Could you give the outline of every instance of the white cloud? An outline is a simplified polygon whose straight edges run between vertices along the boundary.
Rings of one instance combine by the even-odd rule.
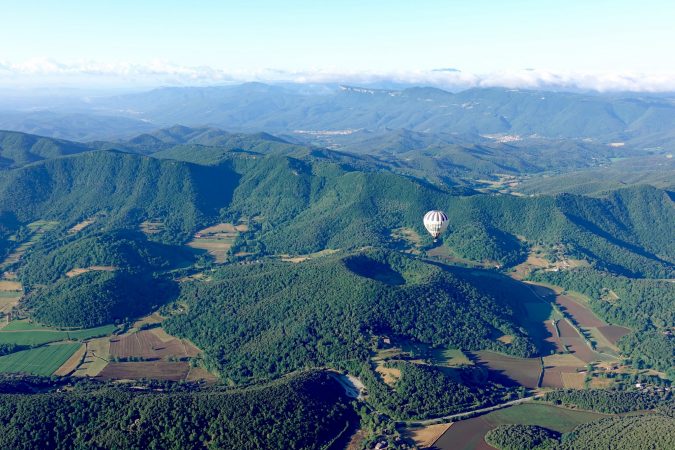
[[[107,86],[142,87],[164,85],[203,85],[250,81],[312,83],[396,83],[434,86],[454,90],[476,87],[499,87],[537,89],[591,90],[603,92],[620,91],[649,92],[675,92],[675,73],[643,73],[589,72],[577,71],[557,72],[535,69],[512,70],[480,74],[466,72],[454,69],[416,70],[384,72],[345,71],[338,68],[320,68],[298,71],[289,71],[274,69],[246,70],[232,70],[203,66],[196,67],[179,65],[159,60],[141,64],[125,62],[105,63],[94,61],[80,61],[64,63],[48,59],[32,59],[18,63],[0,61],[0,86]]]

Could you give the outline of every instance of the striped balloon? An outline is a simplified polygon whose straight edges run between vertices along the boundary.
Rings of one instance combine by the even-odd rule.
[[[445,231],[448,225],[448,218],[446,214],[442,211],[438,210],[433,210],[426,213],[423,220],[424,225],[427,230],[435,240]]]

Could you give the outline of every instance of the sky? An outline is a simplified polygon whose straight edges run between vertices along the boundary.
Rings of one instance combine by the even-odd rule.
[[[0,85],[99,84],[215,84],[234,81],[264,80],[313,81],[368,81],[386,79],[402,82],[437,84],[567,84],[596,89],[675,90],[675,1],[575,0],[559,1],[539,0],[369,0],[312,1],[286,0],[213,1],[99,0],[22,1],[0,0],[2,21],[0,29]]]

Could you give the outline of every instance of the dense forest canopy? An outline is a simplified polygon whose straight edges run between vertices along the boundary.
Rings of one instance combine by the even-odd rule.
[[[349,423],[353,415],[343,389],[333,377],[323,373],[308,373],[291,377],[268,386],[230,392],[218,389],[195,391],[177,389],[166,392],[145,389],[140,391],[120,386],[80,383],[73,388],[61,392],[44,388],[50,384],[39,381],[39,385],[8,386],[8,390],[31,389],[43,391],[33,395],[2,393],[0,397],[0,448],[39,448],[46,449],[103,448],[145,449],[151,448],[200,449],[207,445],[211,448],[270,449],[315,449],[331,443]]]
[[[380,251],[367,251],[363,253],[338,254],[296,264],[269,260],[260,263],[228,265],[210,273],[207,281],[199,280],[181,285],[179,301],[187,306],[187,312],[173,316],[164,324],[167,331],[189,339],[206,351],[208,363],[224,377],[236,380],[273,376],[308,366],[316,366],[368,358],[371,337],[379,333],[397,335],[435,346],[448,345],[471,349],[492,348],[522,356],[532,355],[536,350],[534,343],[517,325],[518,319],[511,304],[497,300],[444,268],[395,253]],[[514,335],[514,341],[507,346],[494,338],[503,334]]]
[[[123,271],[93,271],[69,278],[63,278],[53,284],[33,290],[25,298],[23,304],[30,312],[31,316],[41,323],[62,327],[74,327],[87,328],[106,324],[125,322],[150,312],[161,305],[174,299],[177,293],[177,288],[174,283],[138,273]]]

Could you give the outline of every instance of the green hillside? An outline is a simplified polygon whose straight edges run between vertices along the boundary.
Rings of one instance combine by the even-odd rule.
[[[23,300],[22,304],[38,322],[59,327],[94,327],[106,324],[123,322],[150,312],[162,304],[175,298],[176,289],[173,284],[136,273],[122,272],[93,271],[71,278],[63,278],[56,282],[45,287],[36,288]]]
[[[126,226],[161,217],[164,227],[158,238],[170,242],[183,241],[200,224],[217,214],[220,206],[225,205],[231,196],[237,177],[232,171],[225,167],[205,167],[117,152],[91,152],[73,157],[50,160],[12,171],[0,175],[0,204],[5,214],[11,214],[24,224],[38,218],[57,220],[64,226],[70,227],[84,219],[102,213],[106,216],[105,222],[113,226]]]
[[[0,169],[22,166],[37,161],[90,151],[91,148],[84,144],[12,131],[4,131],[0,130]]]
[[[56,236],[42,240],[28,251],[18,273],[20,280],[27,289],[35,285],[43,285],[51,283],[66,275],[66,273],[74,269],[86,269],[93,266],[109,267],[113,270],[155,271],[170,268],[177,264],[194,261],[193,255],[183,248],[150,241],[140,232],[128,231],[110,231],[91,234],[60,237]]]
[[[239,381],[282,374],[307,366],[339,365],[346,361],[363,361],[368,358],[372,335],[391,334],[436,346],[445,345],[470,349],[490,348],[521,356],[529,356],[535,352],[534,342],[518,327],[517,298],[496,298],[449,271],[435,265],[394,253],[367,250],[363,253],[340,254],[296,264],[269,260],[261,263],[229,265],[210,273],[207,280],[183,284],[178,302],[186,305],[184,313],[172,316],[164,325],[168,332],[187,338],[206,351],[207,363],[223,377]],[[514,335],[514,342],[508,346],[495,339],[504,334]]]
[[[565,244],[571,256],[586,259],[596,267],[627,275],[667,278],[672,274],[675,251],[667,228],[675,219],[675,209],[669,193],[651,187],[641,186],[619,190],[601,199],[567,194],[526,198],[503,195],[477,195],[469,190],[437,188],[424,182],[379,170],[366,171],[334,163],[272,155],[263,157],[241,154],[216,165],[206,166],[115,152],[91,152],[74,157],[52,160],[4,173],[0,178],[0,198],[4,216],[23,224],[40,219],[58,220],[64,228],[96,214],[105,213],[99,225],[109,228],[134,227],[147,220],[159,220],[163,226],[160,233],[152,238],[168,242],[184,242],[199,228],[219,220],[228,221],[257,217],[261,218],[238,245],[243,251],[251,244],[256,252],[303,254],[330,248],[356,248],[367,245],[388,246],[390,230],[407,226],[426,237],[419,218],[429,209],[440,208],[449,213],[448,241],[464,256],[492,258],[512,265],[522,257],[522,245],[514,236],[523,236],[529,243]],[[466,235],[472,236],[472,244],[467,244]]]

